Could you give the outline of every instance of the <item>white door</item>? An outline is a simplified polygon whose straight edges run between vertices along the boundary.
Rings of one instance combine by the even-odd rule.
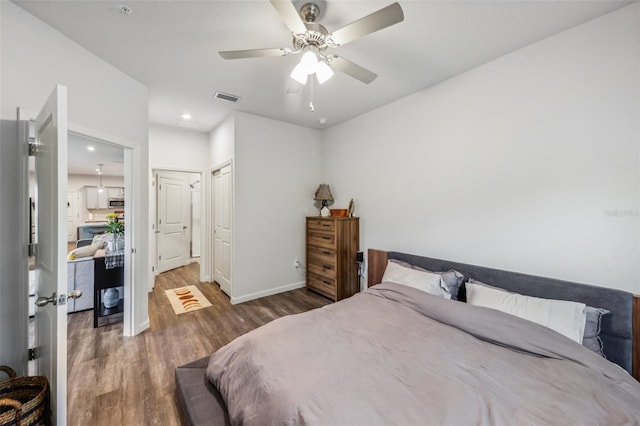
[[[189,260],[190,233],[189,228],[189,213],[190,193],[186,176],[182,177],[172,174],[158,173],[157,197],[158,203],[157,215],[158,221],[157,226],[158,232],[158,271],[161,273],[187,264]]]
[[[231,166],[226,166],[214,173],[214,279],[220,286],[221,290],[230,296],[231,294],[231,239],[232,235],[231,212]]]
[[[66,425],[67,353],[66,341],[67,337],[66,275],[67,219],[66,193],[67,189],[67,88],[58,84],[36,119],[36,140],[39,145],[35,160],[36,178],[35,196],[36,200],[36,247],[35,266],[36,296],[40,298],[51,298],[52,302],[38,307],[35,314],[37,341],[39,354],[38,367],[38,374],[49,378],[51,389],[52,424]]]
[[[67,192],[67,241],[72,242],[77,240],[77,228],[79,224],[79,194],[76,192]]]

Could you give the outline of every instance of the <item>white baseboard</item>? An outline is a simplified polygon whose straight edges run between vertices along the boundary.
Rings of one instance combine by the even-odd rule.
[[[151,321],[147,320],[137,326],[134,336],[135,335],[139,334],[149,328],[150,328],[150,322]]]
[[[288,291],[304,287],[306,286],[306,281],[302,281],[300,282],[294,283],[270,289],[241,296],[233,297],[230,298],[231,304],[237,304],[264,297]]]

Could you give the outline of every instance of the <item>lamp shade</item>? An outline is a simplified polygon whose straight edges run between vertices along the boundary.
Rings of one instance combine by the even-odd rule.
[[[324,62],[320,61],[317,65],[316,70],[316,77],[317,77],[320,84],[322,84],[332,77],[334,73],[332,69]]]
[[[307,81],[308,75],[305,68],[302,64],[298,63],[296,66],[293,70],[290,76],[301,84],[305,85]]]
[[[334,200],[330,190],[330,188],[328,184],[320,184],[316,190],[314,200],[319,201],[329,201],[333,202]]]

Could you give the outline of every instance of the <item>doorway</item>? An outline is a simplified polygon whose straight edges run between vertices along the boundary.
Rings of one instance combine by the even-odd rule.
[[[124,157],[126,148],[74,132],[69,131],[67,145],[67,223],[66,242],[67,254],[75,248],[78,240],[86,239],[86,232],[103,233],[106,226],[108,214],[116,214],[124,221],[126,207],[123,202],[119,207],[111,207],[108,203],[116,197],[123,199],[126,191]],[[35,315],[35,297],[36,293],[34,272],[35,258],[31,253],[29,259],[29,347],[36,347],[38,339]],[[29,212],[30,242],[36,244],[36,196],[37,190],[34,157],[29,157]],[[83,307],[76,312],[94,308],[92,302],[94,294],[86,291],[81,298],[82,303],[69,300],[68,315],[77,311],[72,307],[77,305]],[[99,205],[93,205],[88,201],[93,190],[102,194]],[[37,374],[38,368],[37,359],[29,361],[28,370],[30,374]],[[75,267],[71,269],[67,263],[67,286],[75,275]],[[34,122],[29,120],[29,137],[34,137]],[[124,299],[125,287],[119,287],[119,293]],[[127,313],[121,312],[118,319],[122,320]],[[73,281],[68,291],[73,291]],[[82,231],[88,228],[92,231]],[[130,257],[125,252],[125,258]]]
[[[154,222],[153,227],[155,239],[156,254],[154,258],[154,270],[156,274],[164,272],[193,263],[200,263],[200,274],[202,278],[204,266],[200,260],[203,234],[202,223],[202,172],[198,171],[157,169],[152,169],[154,190],[151,205]]]

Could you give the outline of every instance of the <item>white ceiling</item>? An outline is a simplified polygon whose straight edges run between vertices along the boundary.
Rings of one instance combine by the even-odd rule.
[[[99,162],[103,164],[103,175],[116,176],[124,176],[124,152],[123,148],[110,145],[69,132],[68,139],[68,173],[73,174],[96,175],[96,185],[98,182],[98,173],[97,170]],[[93,151],[89,150],[88,147],[94,147]]]
[[[292,47],[289,31],[268,1],[132,1],[55,1],[13,0],[19,5],[149,88],[149,120],[154,123],[175,126],[182,112],[193,114],[194,128],[208,132],[234,109],[314,128],[330,126],[400,98],[530,44],[633,2],[612,0],[528,1],[515,0],[495,1],[399,1],[406,15],[403,22],[338,48],[333,52],[377,73],[379,77],[372,84],[366,85],[343,74],[338,74],[322,86],[316,86],[314,114],[307,110],[308,91],[290,94],[286,90],[296,84],[288,76],[300,57],[294,56],[224,61],[216,52],[224,50],[282,47]],[[393,1],[322,1],[318,2],[323,10],[319,21],[331,32],[389,4]],[[219,102],[212,97],[217,90],[241,96],[241,101],[236,105]],[[121,3],[130,6],[134,14],[125,17],[119,10]],[[320,117],[328,118],[325,126],[318,123]]]

